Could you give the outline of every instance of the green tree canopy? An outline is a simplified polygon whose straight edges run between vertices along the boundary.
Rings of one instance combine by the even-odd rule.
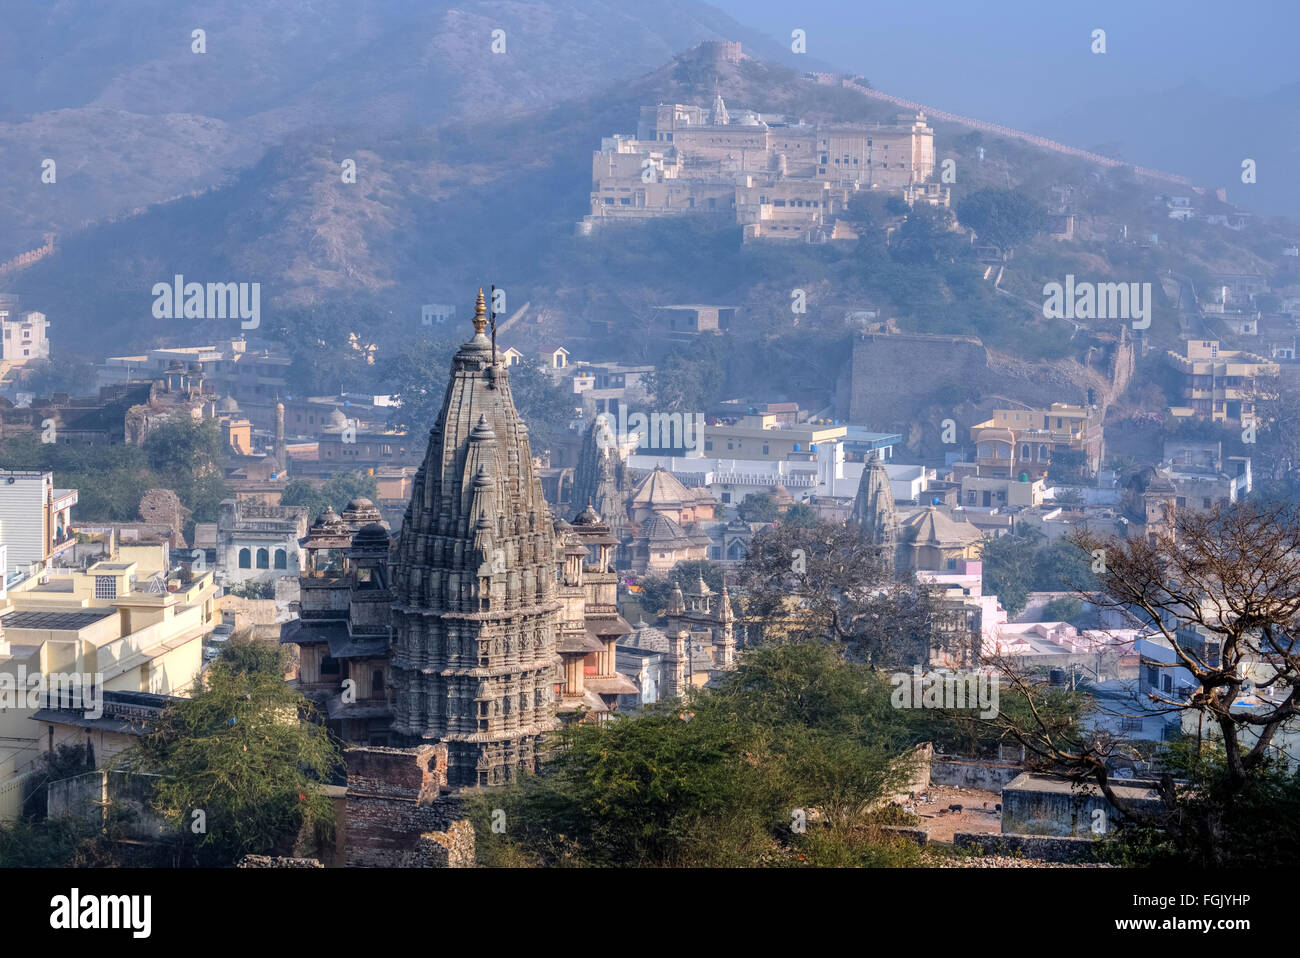
[[[1046,227],[1046,212],[1042,205],[1027,197],[1021,190],[988,187],[975,191],[956,203],[957,218],[962,225],[974,229],[980,240],[1005,250],[1026,241]]]
[[[127,758],[130,768],[159,775],[154,804],[179,831],[185,859],[198,865],[230,866],[247,854],[290,855],[301,833],[317,841],[326,841],[333,819],[332,804],[321,786],[342,768],[339,752],[322,725],[312,721],[313,706],[298,692],[288,687],[274,668],[267,670],[259,655],[236,653],[229,659],[218,657],[206,672],[207,688],[168,706],[152,731]]]

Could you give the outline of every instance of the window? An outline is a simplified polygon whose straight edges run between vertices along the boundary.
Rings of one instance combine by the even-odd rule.
[[[274,557],[274,569],[286,569],[287,567],[286,551],[282,549],[276,549]]]
[[[111,576],[95,576],[95,597],[103,599],[115,599],[117,596],[117,582],[115,577]]]
[[[263,548],[257,550],[256,557],[256,567],[259,569],[265,569],[269,568],[269,554],[267,549]]]
[[[374,669],[372,676],[372,693],[382,693],[384,690],[384,675],[382,669]]]
[[[327,655],[322,658],[320,670],[322,676],[327,675],[336,675],[340,674],[340,665],[338,660]]]
[[[726,504],[731,502],[731,493],[725,492],[721,494],[721,501]]]
[[[248,548],[244,548],[239,551],[238,564],[238,568],[245,569],[251,568],[251,553]]]

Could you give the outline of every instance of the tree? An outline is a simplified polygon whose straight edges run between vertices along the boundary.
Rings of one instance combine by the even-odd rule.
[[[956,637],[942,637],[939,630],[937,610],[932,589],[922,583],[896,584],[871,596],[864,601],[853,623],[853,629],[848,644],[854,654],[870,665],[893,667],[930,664],[931,650],[942,646],[948,651],[958,651]]]
[[[795,503],[789,507],[783,515],[781,521],[790,525],[809,528],[820,522],[817,512],[813,507],[803,503]]]
[[[276,310],[274,317],[265,326],[265,334],[283,344],[292,361],[288,371],[290,384],[298,395],[338,394],[351,386],[360,386],[369,380],[373,355],[369,348],[373,331],[378,325],[377,316],[365,314],[370,310],[365,304],[331,299],[318,304]]]
[[[447,374],[458,345],[451,341],[437,340],[427,336],[403,341],[391,354],[381,359],[379,365],[382,379],[400,402],[392,417],[392,424],[403,429],[413,437],[426,435],[435,423],[443,401],[447,383]]]
[[[336,474],[318,485],[308,480],[300,479],[289,482],[281,494],[281,505],[306,506],[310,520],[315,519],[328,507],[341,514],[349,502],[358,498],[367,498],[373,501],[379,497],[376,477],[356,472],[346,472]]]
[[[323,726],[313,720],[314,708],[301,694],[285,685],[282,673],[249,667],[249,658],[237,654],[229,660],[219,657],[206,672],[207,687],[192,697],[169,704],[149,734],[126,759],[129,768],[159,775],[154,804],[179,831],[184,856],[196,865],[230,866],[247,854],[289,855],[304,832],[317,842],[326,842],[333,819],[332,803],[321,786],[342,768],[339,753]]]
[[[1046,211],[1041,205],[1018,190],[987,187],[976,191],[956,203],[957,218],[961,224],[974,230],[981,240],[1004,250],[1026,241],[1046,227]]]
[[[753,493],[748,495],[739,503],[737,510],[741,519],[747,522],[768,522],[775,521],[780,514],[779,509],[771,495],[767,493]]]
[[[647,388],[653,393],[657,406],[669,412],[697,413],[706,410],[724,383],[723,371],[717,337],[702,336],[697,338],[688,351],[677,346],[658,363],[655,371],[644,378]]]
[[[708,560],[688,560],[677,563],[664,577],[653,576],[644,578],[640,583],[641,589],[640,604],[647,613],[657,617],[665,612],[674,587],[679,587],[686,591],[695,589],[700,577],[713,592],[720,592],[723,587],[723,574],[720,566]]]
[[[528,428],[531,451],[535,456],[553,448],[559,439],[567,433],[576,410],[574,396],[565,392],[536,360],[524,359],[510,368],[510,390],[517,409]]]
[[[916,205],[911,208],[904,222],[895,233],[891,241],[890,254],[894,261],[901,264],[926,265],[952,261],[966,253],[968,247],[959,236],[950,230],[952,215],[948,210],[933,208],[926,205]]]
[[[1058,482],[1079,482],[1087,480],[1090,476],[1086,454],[1082,450],[1066,449],[1056,449],[1051,452],[1048,474],[1049,479]]]
[[[208,522],[217,520],[221,501],[233,495],[231,488],[224,482],[220,463],[227,449],[220,427],[215,420],[178,419],[170,419],[149,432],[143,447],[149,468],[158,476],[163,486],[174,490],[183,503],[191,512],[193,521]]]
[[[1009,615],[1014,617],[1026,606],[1029,592],[1034,588],[1036,574],[1035,555],[1044,535],[1035,528],[1022,523],[1010,534],[985,540],[981,547],[983,589],[988,594],[996,594]]]
[[[687,700],[651,708],[636,716],[568,726],[548,771],[471,802],[481,860],[486,864],[652,867],[742,867],[773,863],[850,864],[916,862],[916,850],[865,830],[873,805],[911,773],[908,715],[890,706],[888,683],[864,667],[845,662],[836,647],[804,645],[752,650],[716,689],[698,690]],[[500,836],[488,826],[498,808],[512,825]],[[792,829],[792,821],[810,820],[818,813],[825,824]]]
[[[220,653],[219,660],[236,676],[252,674],[273,676],[283,678],[288,670],[289,656],[287,648],[268,641],[253,639],[250,631],[232,636]]]
[[[1135,617],[1172,652],[1170,663],[1144,658],[1142,668],[1188,677],[1190,688],[1149,692],[1149,710],[1176,717],[1184,728],[1196,728],[1181,767],[1194,773],[1190,781],[1178,782],[1170,771],[1160,778],[1158,809],[1141,808],[1115,792],[1111,761],[1131,750],[1128,744],[1097,728],[1063,734],[1031,717],[995,719],[1004,731],[1057,771],[1095,783],[1124,819],[1153,841],[1165,843],[1183,860],[1216,866],[1237,860],[1231,836],[1244,826],[1240,815],[1285,785],[1278,776],[1277,735],[1300,715],[1300,524],[1294,505],[1263,505],[1247,502],[1199,513],[1179,512],[1172,532],[1122,540],[1081,530],[1071,540],[1085,554],[1101,550],[1105,565],[1093,603]],[[1250,682],[1276,691],[1251,709],[1238,706]],[[1031,700],[1041,691],[1032,681],[1004,663],[1005,675]]]
[[[1045,603],[1043,617],[1045,621],[1053,621],[1074,622],[1081,616],[1083,609],[1082,603],[1076,596],[1062,596]]]
[[[1058,505],[1072,507],[1082,505],[1085,501],[1078,489],[1066,487],[1058,490],[1053,501]]]
[[[854,618],[862,612],[871,592],[888,581],[881,559],[871,553],[855,528],[819,521],[806,526],[782,520],[754,537],[740,572],[744,617],[760,629],[765,641],[847,641],[854,633]]]

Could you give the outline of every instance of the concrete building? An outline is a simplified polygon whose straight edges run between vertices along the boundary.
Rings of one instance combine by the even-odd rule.
[[[189,694],[201,667],[203,637],[215,627],[215,589],[210,572],[196,575],[184,568],[172,568],[166,543],[119,547],[118,554],[84,569],[48,569],[11,584],[5,604],[0,609],[0,668],[10,689],[18,686],[20,676],[29,690],[39,675],[46,690],[58,693],[53,704],[47,694],[0,711],[0,818],[17,815],[42,756],[62,744],[95,744],[97,761],[104,761],[125,746],[127,740],[110,732],[122,732],[102,707],[105,692],[149,693],[156,695]],[[63,712],[77,711],[85,722],[56,717],[42,710],[61,706]]]
[[[269,506],[238,499],[222,501],[217,524],[216,542],[217,566],[222,582],[228,585],[253,580],[262,581],[282,576],[297,576],[302,568],[300,540],[307,534],[307,508],[299,506]]]
[[[856,426],[809,424],[791,426],[782,424],[760,428],[751,426],[718,424],[704,427],[705,446],[698,456],[633,455],[627,462],[633,469],[664,467],[689,488],[707,488],[717,501],[728,506],[740,504],[749,494],[769,492],[779,484],[800,500],[815,496],[853,497],[871,456],[883,456],[893,495],[898,502],[921,502],[931,476],[924,467],[892,462],[893,447],[903,441],[900,434],[875,433]]]
[[[1192,340],[1185,343],[1185,356],[1169,351],[1167,355],[1170,364],[1182,377],[1183,404],[1170,407],[1170,414],[1180,418],[1194,417],[1244,427],[1257,424],[1255,402],[1258,395],[1271,389],[1280,373],[1279,365],[1247,351],[1222,349],[1218,340]]]
[[[53,474],[49,472],[0,470],[0,527],[3,531],[8,564],[2,571],[5,575],[54,565],[58,556],[74,547],[75,539],[71,524],[71,510],[77,501],[77,490],[55,488]]]
[[[39,360],[48,360],[50,355],[50,343],[48,337],[48,321],[45,314],[35,311],[22,311],[12,310],[5,304],[0,304],[0,359],[13,365],[20,366]]]
[[[992,418],[971,427],[971,438],[976,448],[977,475],[981,477],[1016,478],[1026,477],[1025,481],[1046,476],[1054,453],[1066,450],[1081,453],[1088,473],[1094,475],[1100,466],[1104,451],[1104,442],[1102,422],[1104,411],[1098,406],[1079,406],[1054,402],[1049,408],[1025,409],[995,409]]]

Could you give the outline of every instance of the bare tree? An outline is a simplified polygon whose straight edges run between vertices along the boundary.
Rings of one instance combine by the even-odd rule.
[[[1078,780],[1093,780],[1113,806],[1129,821],[1162,829],[1178,843],[1206,848],[1212,861],[1224,850],[1217,844],[1221,817],[1234,800],[1276,757],[1278,732],[1300,712],[1300,524],[1293,506],[1242,503],[1201,513],[1178,512],[1170,532],[1123,540],[1080,530],[1070,540],[1101,560],[1100,592],[1085,595],[1095,604],[1133,617],[1173,650],[1170,663],[1144,659],[1141,668],[1184,671],[1191,679],[1190,689],[1148,692],[1153,713],[1195,717],[1197,729],[1215,728],[1223,749],[1225,773],[1215,787],[1223,805],[1199,802],[1190,813],[1187,790],[1165,774],[1158,789],[1164,807],[1156,811],[1131,803],[1115,792],[1109,761],[1130,744],[1103,730],[1085,731],[1074,725],[1054,726],[1041,719],[1033,703],[1041,700],[1042,688],[1007,662],[1000,663],[1013,688],[1031,703],[1027,715],[994,718],[1006,736],[1020,742],[1044,764]],[[1276,691],[1248,710],[1235,705],[1251,685]],[[1198,737],[1198,752],[1206,743]]]

